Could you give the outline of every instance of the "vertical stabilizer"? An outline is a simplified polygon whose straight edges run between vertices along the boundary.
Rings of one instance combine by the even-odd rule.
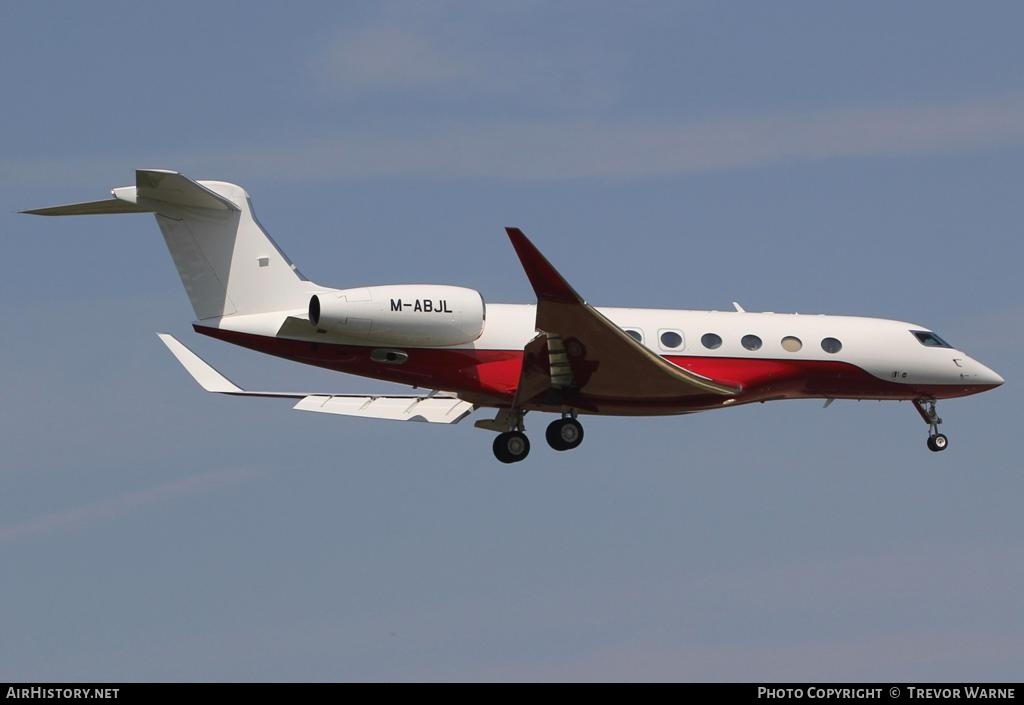
[[[195,182],[176,172],[160,170],[137,170],[135,187],[114,188],[111,200],[67,205],[26,211],[37,215],[75,215],[149,212],[154,214],[198,320],[221,317],[306,308],[313,287],[301,275],[255,219],[248,194],[236,184],[214,181]]]

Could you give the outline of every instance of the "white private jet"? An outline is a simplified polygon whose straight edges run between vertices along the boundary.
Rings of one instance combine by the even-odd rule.
[[[182,365],[206,391],[230,395],[295,398],[295,409],[348,416],[452,424],[481,407],[497,409],[496,418],[478,421],[475,426],[497,432],[492,451],[502,463],[522,461],[531,450],[523,419],[529,410],[558,414],[545,433],[548,444],[560,452],[578,447],[584,436],[579,414],[638,415],[682,414],[773,400],[805,398],[895,400],[911,400],[929,429],[928,448],[945,451],[948,437],[938,431],[937,400],[976,394],[1002,385],[1003,378],[921,325],[873,318],[745,312],[738,304],[729,312],[590,307],[517,227],[506,231],[536,294],[537,305],[486,304],[478,291],[452,286],[409,284],[337,289],[318,285],[302,276],[255,219],[247,192],[237,185],[216,181],[194,181],[172,170],[137,170],[136,185],[113,189],[111,199],[24,211],[36,215],[154,213],[194,310],[196,332],[269,354],[338,371],[434,390],[427,394],[298,394],[241,390],[170,335],[159,336]]]

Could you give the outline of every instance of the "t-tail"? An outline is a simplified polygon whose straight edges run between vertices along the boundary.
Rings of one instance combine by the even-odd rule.
[[[255,219],[247,191],[234,184],[216,181],[193,181],[177,172],[161,170],[136,170],[136,186],[114,188],[111,199],[29,210],[24,213],[49,216],[127,213],[151,213],[155,216],[198,320],[275,311],[306,309],[315,286],[305,279]]]

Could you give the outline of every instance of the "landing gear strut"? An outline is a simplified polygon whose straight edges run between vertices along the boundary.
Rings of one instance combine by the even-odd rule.
[[[546,439],[550,447],[558,451],[564,451],[574,449],[581,444],[584,434],[582,425],[575,419],[575,413],[563,414],[563,417],[550,423],[546,430]]]
[[[913,404],[925,422],[929,427],[929,435],[927,443],[928,448],[934,452],[944,451],[948,446],[948,440],[946,435],[938,432],[938,426],[942,423],[942,419],[937,415],[935,400],[914,400]]]

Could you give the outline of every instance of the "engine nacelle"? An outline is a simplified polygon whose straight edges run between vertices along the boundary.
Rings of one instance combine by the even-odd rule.
[[[439,285],[393,285],[341,290],[329,290],[312,296],[309,305],[309,319],[315,328],[378,344],[440,346],[463,344],[476,340],[482,334],[485,317],[485,305],[479,293],[472,289]]]

